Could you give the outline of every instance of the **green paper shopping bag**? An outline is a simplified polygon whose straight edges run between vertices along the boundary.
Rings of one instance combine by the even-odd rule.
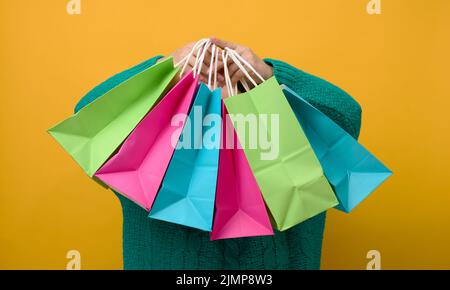
[[[174,66],[172,58],[168,58],[136,75],[112,89],[69,118],[47,131],[62,146],[90,177],[103,165],[141,120],[156,103],[168,88],[178,71]]]
[[[309,142],[297,120],[277,80],[273,77],[248,91],[225,99],[225,104],[235,127],[240,141],[259,186],[276,228],[282,231],[289,228],[339,204],[325,176],[321,166]],[[270,140],[272,154],[268,153],[267,146],[260,140]],[[230,56],[237,65],[239,55],[235,54]],[[257,121],[256,127],[250,124],[251,119]],[[256,135],[259,142],[252,141]],[[242,120],[248,121],[242,125]],[[251,132],[252,128],[258,132]],[[240,65],[241,71],[245,69]],[[232,53],[228,49],[228,54]],[[249,78],[248,73],[244,73]]]

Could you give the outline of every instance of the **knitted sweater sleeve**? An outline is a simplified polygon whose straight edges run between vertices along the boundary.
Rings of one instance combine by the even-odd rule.
[[[314,106],[324,113],[356,139],[358,138],[361,126],[361,107],[350,95],[336,86],[322,79],[302,71],[288,64],[281,61],[270,59],[265,59],[266,63],[272,65],[274,69],[274,74],[279,83],[286,85],[304,98]]]

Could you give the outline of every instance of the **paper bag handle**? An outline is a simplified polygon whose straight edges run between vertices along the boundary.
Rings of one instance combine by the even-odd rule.
[[[263,82],[266,80],[256,71],[257,70],[240,55],[234,50],[227,47],[224,49],[231,54],[229,55],[231,56],[233,60],[246,75],[247,77],[249,76],[248,71],[244,68],[243,67],[241,63],[242,63],[246,66]],[[234,60],[238,60],[237,62]],[[248,78],[251,79],[253,78]]]
[[[199,75],[201,71],[201,69],[203,65],[206,54],[206,53],[211,45],[212,44],[210,40],[208,38],[206,42],[203,46],[203,50],[199,49],[198,51],[199,53],[201,51],[200,55],[198,52],[195,64],[193,68],[194,76]]]
[[[234,89],[231,82],[231,78],[229,74],[228,66],[227,62],[229,55],[228,53],[223,50],[222,51],[222,56],[224,67],[224,76],[225,82],[229,96],[233,96],[237,94],[237,84]]]
[[[217,46],[213,44],[211,50],[211,55],[210,64],[208,72],[208,86],[211,90],[215,90],[216,89],[217,73],[217,62],[218,52],[218,48]],[[211,82],[213,82],[213,84],[211,87]]]
[[[196,50],[197,50],[203,46],[203,45],[209,40],[205,38],[203,39],[198,40],[191,50],[182,60],[178,62],[175,66],[178,67],[181,65],[183,65],[181,70],[180,73],[181,77],[185,71],[190,59]],[[196,61],[197,63],[198,58],[198,54],[197,52]]]

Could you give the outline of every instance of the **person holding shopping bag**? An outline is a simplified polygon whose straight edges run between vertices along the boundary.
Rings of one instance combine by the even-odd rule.
[[[188,270],[231,269],[235,270],[274,269],[320,269],[322,243],[326,214],[325,212],[307,220],[283,232],[275,231],[275,236],[266,236],[210,241],[210,233],[179,225],[148,218],[148,212],[120,194],[116,194],[121,202],[123,214],[123,255],[124,269],[167,269]],[[227,47],[234,50],[254,68],[265,79],[274,76],[279,83],[287,86],[329,117],[357,140],[361,124],[361,108],[357,102],[344,91],[324,80],[302,71],[282,61],[271,59],[261,59],[249,48],[216,38],[210,38],[212,43],[223,49]],[[145,61],[108,79],[87,93],[78,103],[75,108],[76,112],[108,91],[163,59],[163,56],[156,56]],[[231,59],[227,66],[232,85],[235,86],[245,75]],[[187,58],[195,43],[185,46],[172,53],[175,64]],[[217,79],[219,86],[224,87],[223,94],[227,95],[224,74],[219,72]],[[206,82],[209,64],[205,60],[205,68],[201,68],[200,81]],[[195,57],[188,60],[186,74],[195,64]],[[217,69],[221,72],[224,64],[219,62]]]

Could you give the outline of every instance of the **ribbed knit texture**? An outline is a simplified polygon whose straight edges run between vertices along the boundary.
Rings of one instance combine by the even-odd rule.
[[[274,236],[246,238],[213,241],[209,241],[209,233],[194,229],[148,218],[147,212],[121,195],[116,194],[121,202],[123,213],[123,249],[124,269],[260,269],[320,269],[321,252],[326,213],[321,214],[306,221],[284,232],[276,232]],[[327,115],[354,137],[358,138],[361,122],[361,108],[348,94],[335,86],[321,79],[301,71],[283,62],[271,59],[265,59],[267,63],[273,66],[275,76],[280,83],[288,86]],[[93,89],[80,100],[75,109],[77,111],[105,93],[136,74],[155,64],[160,56],[148,60],[132,68],[113,76]]]

